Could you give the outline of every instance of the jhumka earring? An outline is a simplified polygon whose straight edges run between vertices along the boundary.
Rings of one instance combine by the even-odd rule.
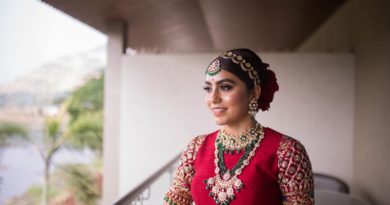
[[[249,104],[249,109],[248,113],[254,117],[255,117],[258,111],[258,104],[256,99],[255,98],[251,100]]]

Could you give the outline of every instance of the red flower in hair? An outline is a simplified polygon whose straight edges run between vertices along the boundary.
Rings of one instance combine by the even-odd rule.
[[[265,72],[265,81],[263,85],[262,83],[261,89],[261,93],[260,97],[258,101],[259,105],[259,109],[260,109],[263,111],[269,110],[270,106],[270,103],[273,101],[274,93],[279,90],[279,86],[277,82],[277,80],[275,74],[272,70],[267,69]]]

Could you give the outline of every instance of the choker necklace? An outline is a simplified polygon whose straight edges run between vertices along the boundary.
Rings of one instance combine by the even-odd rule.
[[[229,205],[230,202],[236,198],[235,194],[239,192],[243,188],[244,184],[242,182],[238,177],[241,175],[242,171],[249,163],[250,159],[254,156],[257,149],[260,145],[261,140],[264,138],[264,133],[263,128],[260,124],[256,122],[256,127],[250,129],[242,134],[238,140],[239,143],[237,143],[237,136],[227,135],[227,133],[221,130],[219,133],[215,142],[215,159],[214,161],[216,169],[215,170],[215,176],[205,180],[206,188],[207,190],[211,189],[209,195],[215,200],[216,204],[225,205]],[[244,153],[241,157],[237,163],[230,171],[225,165],[223,153],[227,150],[231,151],[244,149]],[[241,140],[241,136],[245,136],[245,140]],[[230,143],[233,138],[236,143]]]
[[[217,143],[221,143],[226,153],[234,154],[234,151],[238,152],[236,153],[238,154],[253,141],[259,137],[256,134],[256,130],[258,130],[261,124],[257,123],[256,124],[255,128],[249,128],[243,132],[238,135],[232,135],[226,132],[225,130],[221,129],[219,134],[216,140]]]

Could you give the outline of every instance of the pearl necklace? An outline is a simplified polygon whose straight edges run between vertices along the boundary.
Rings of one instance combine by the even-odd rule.
[[[229,205],[230,202],[235,199],[235,193],[237,193],[242,189],[244,185],[240,179],[238,178],[241,174],[243,169],[249,164],[250,159],[254,156],[257,149],[260,145],[260,143],[264,137],[263,127],[260,124],[256,123],[256,127],[249,130],[248,135],[251,140],[244,148],[245,152],[234,167],[230,170],[227,169],[224,160],[224,152],[227,148],[222,136],[224,133],[220,131],[218,135],[217,139],[215,143],[215,159],[214,161],[216,169],[215,170],[215,176],[205,180],[207,190],[211,189],[209,195],[214,199],[217,204],[224,205]]]

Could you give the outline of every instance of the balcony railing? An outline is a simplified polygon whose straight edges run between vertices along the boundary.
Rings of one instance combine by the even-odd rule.
[[[156,185],[162,180],[165,185],[162,188],[168,191],[168,185],[167,181],[170,183],[172,181],[175,169],[180,158],[181,154],[179,154],[176,156],[165,165],[158,170],[148,178],[146,180],[116,202],[115,201],[114,205],[136,205],[140,204],[144,205],[149,204],[155,204],[157,200],[161,202],[157,204],[163,204],[163,193],[158,191],[154,192],[152,191],[153,186],[159,187]],[[168,180],[163,181],[164,175]]]
[[[154,205],[163,204],[163,196],[168,190],[169,184],[171,183],[175,169],[180,158],[180,154],[179,154],[152,175],[142,183],[116,202],[114,205]],[[349,194],[349,188],[345,189],[346,184],[339,180],[334,180],[334,177],[314,173],[315,187],[315,197],[316,205],[340,204],[369,205],[369,203],[359,198]],[[338,185],[342,185],[343,189],[339,189]],[[321,180],[320,178],[326,179],[328,181]]]

